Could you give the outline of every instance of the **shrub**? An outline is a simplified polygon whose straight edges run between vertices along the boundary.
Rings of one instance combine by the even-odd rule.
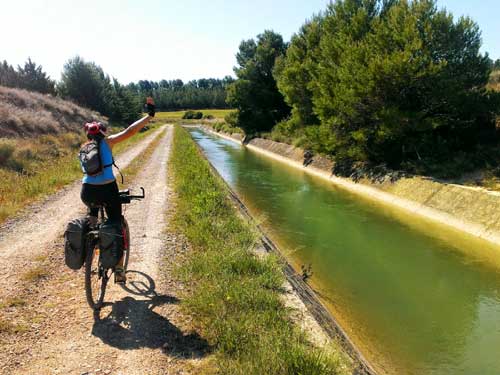
[[[0,167],[4,167],[7,166],[8,161],[10,160],[15,150],[15,148],[13,144],[7,141],[2,141],[0,144]]]
[[[183,119],[202,119],[203,117],[203,113],[198,111],[195,111],[189,110],[185,112],[182,118]]]

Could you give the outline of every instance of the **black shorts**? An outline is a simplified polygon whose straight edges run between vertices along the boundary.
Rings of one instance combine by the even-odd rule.
[[[119,196],[119,190],[116,181],[104,185],[82,184],[81,199],[89,209],[88,212],[90,216],[98,216],[99,206],[104,206],[107,215],[110,220],[119,223],[121,222],[122,212],[122,208]]]

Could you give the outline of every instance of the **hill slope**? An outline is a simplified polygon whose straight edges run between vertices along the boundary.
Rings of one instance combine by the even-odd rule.
[[[24,90],[0,86],[0,138],[35,137],[44,134],[49,134],[79,131],[84,123],[94,119],[101,121],[105,121],[104,117],[96,112],[81,107],[71,102],[54,97]]]

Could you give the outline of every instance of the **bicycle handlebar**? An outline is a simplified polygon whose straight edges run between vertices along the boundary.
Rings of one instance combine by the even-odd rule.
[[[128,190],[119,191],[120,200],[122,204],[127,204],[131,202],[131,200],[137,200],[144,199],[145,197],[145,191],[143,187],[140,187],[141,191],[142,191],[142,195],[130,195],[130,191],[127,189]]]
[[[129,195],[128,197],[131,199],[144,199],[145,197],[145,189],[142,187],[140,187],[141,191],[142,191],[142,195]]]

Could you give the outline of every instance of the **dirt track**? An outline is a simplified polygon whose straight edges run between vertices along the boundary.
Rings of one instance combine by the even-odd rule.
[[[164,232],[168,219],[170,191],[167,184],[167,166],[173,130],[168,127],[152,156],[145,164],[130,187],[145,186],[147,197],[143,202],[135,202],[126,208],[125,214],[131,229],[131,255],[127,287],[123,289],[111,283],[105,299],[110,302],[96,318],[85,301],[82,271],[74,272],[67,269],[63,263],[62,235],[66,222],[85,211],[79,199],[79,184],[75,183],[38,206],[38,211],[0,230],[0,299],[3,303],[1,319],[11,326],[2,331],[0,319],[0,374],[188,374],[199,365],[207,350],[207,343],[189,330],[190,322],[179,312],[177,291],[182,287],[170,278],[169,270],[183,249],[182,241]],[[117,160],[123,167],[144,150],[155,136],[151,135]],[[33,272],[38,281],[33,282]]]

